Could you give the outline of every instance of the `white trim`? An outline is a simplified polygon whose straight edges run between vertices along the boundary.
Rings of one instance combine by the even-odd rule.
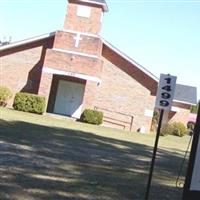
[[[98,58],[98,56],[90,54],[83,53],[74,51],[66,50],[55,48],[51,49],[53,50],[65,53],[73,54],[77,55],[82,56],[93,58]]]
[[[150,109],[145,109],[144,114],[144,116],[149,117],[153,117],[153,115],[154,111]]]
[[[180,109],[178,107],[174,106],[172,106],[171,109],[171,111],[176,112],[180,112]]]
[[[103,23],[104,13],[102,11],[101,15],[100,22]]]
[[[181,101],[174,99],[173,102],[177,103],[181,103],[189,105],[197,105],[195,103],[185,102],[186,101]]]
[[[103,43],[110,48],[115,52],[126,60],[128,61],[139,69],[143,72],[149,76],[154,80],[157,82],[159,81],[159,78],[158,78],[145,68],[126,55],[119,50],[115,47],[113,46],[105,40],[106,39],[101,38]]]
[[[12,43],[11,43],[7,45],[0,46],[0,50],[4,50],[19,46],[29,43],[38,41],[39,40],[45,39],[52,36],[56,36],[55,35],[56,32],[50,32],[52,33],[45,34],[35,37],[34,37],[27,39]]]
[[[76,31],[68,29],[63,29],[62,31],[64,32],[76,34],[80,34],[81,35],[93,37],[100,38],[100,36],[96,34],[89,33],[85,32]]]
[[[91,76],[78,73],[74,72],[64,71],[51,68],[47,67],[43,67],[42,71],[45,73],[54,74],[60,75],[64,75],[68,76],[75,77],[82,79],[96,82],[100,84],[101,83],[101,79],[100,78]]]
[[[94,1],[96,2],[89,0],[78,0],[81,2],[89,3],[98,5],[102,6],[103,10],[103,11],[107,12],[108,10],[107,4],[105,3],[98,2]]]

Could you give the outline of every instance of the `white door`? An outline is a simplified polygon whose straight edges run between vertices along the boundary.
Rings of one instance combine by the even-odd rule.
[[[63,80],[59,81],[56,98],[54,108],[54,113],[65,115],[73,117],[78,118],[80,117],[82,108],[82,104],[84,92],[85,85],[68,81],[61,81]]]

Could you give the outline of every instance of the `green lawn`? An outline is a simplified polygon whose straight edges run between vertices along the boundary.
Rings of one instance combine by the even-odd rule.
[[[68,119],[58,119],[0,108],[0,200],[63,200],[67,199],[76,200],[143,200],[145,192],[153,146],[155,138],[153,134],[146,135],[135,133],[131,133],[123,131],[74,122]],[[181,162],[190,138],[188,135],[182,138],[172,136],[160,137],[158,156],[157,157],[150,196],[150,200],[177,200],[181,199],[182,189],[176,188],[175,184]]]

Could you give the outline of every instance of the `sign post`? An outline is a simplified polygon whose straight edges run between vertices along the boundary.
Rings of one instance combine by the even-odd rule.
[[[200,198],[200,103],[199,101],[199,106],[196,124],[194,129],[194,133],[192,145],[189,162],[186,178],[186,179],[183,192],[182,200],[199,200]]]
[[[145,200],[148,200],[150,191],[152,177],[154,168],[156,155],[158,146],[160,132],[162,124],[163,114],[164,116],[164,110],[166,110],[170,111],[171,109],[176,83],[176,77],[168,74],[167,75],[163,74],[161,74],[160,77],[160,79],[157,91],[156,102],[155,107],[159,109],[160,109],[160,114],[158,126],[156,136],[154,147],[151,164],[149,175],[146,192],[145,196]]]

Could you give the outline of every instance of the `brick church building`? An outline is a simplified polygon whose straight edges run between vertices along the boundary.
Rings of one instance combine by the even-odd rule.
[[[47,105],[46,112],[69,116],[78,119],[85,108],[94,108],[104,112],[104,125],[112,126],[133,131],[143,128],[148,132],[151,126],[158,80],[153,74],[106,41],[100,35],[102,24],[103,14],[108,11],[107,5],[104,0],[68,0],[68,6],[63,29],[55,32],[2,46],[0,47],[1,67],[0,79],[2,84],[10,88],[14,94],[19,91],[33,93],[45,96]],[[167,116],[167,120],[187,122],[189,113],[190,106],[196,103],[196,88],[188,86],[178,85],[172,110]],[[12,106],[13,98],[8,105]]]

